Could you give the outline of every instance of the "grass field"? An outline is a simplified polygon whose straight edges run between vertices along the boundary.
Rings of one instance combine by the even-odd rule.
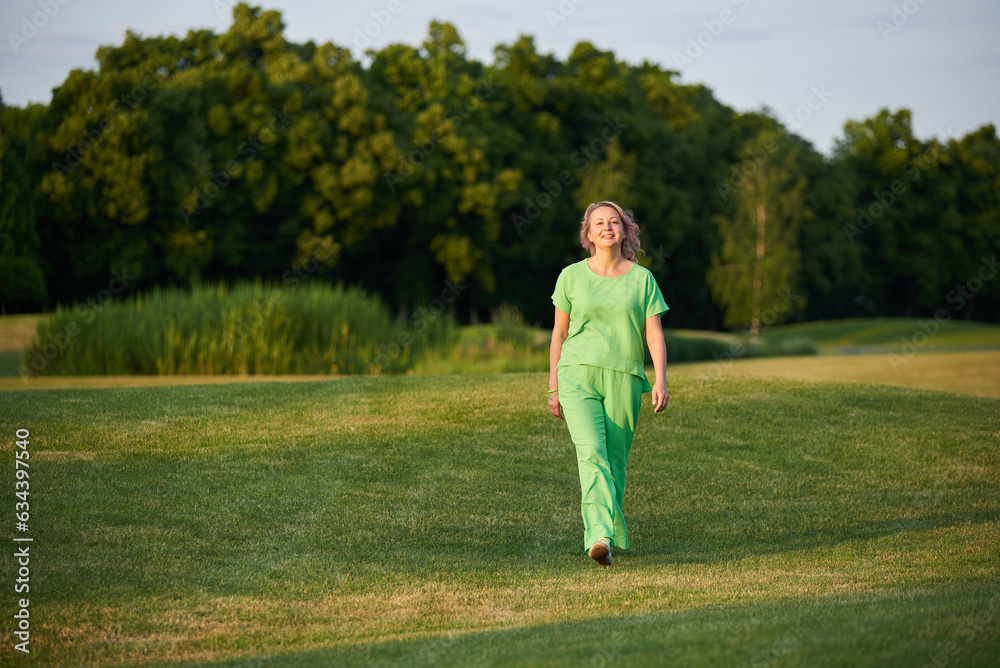
[[[720,376],[709,381],[680,369],[670,373],[671,408],[656,417],[644,406],[630,463],[626,509],[633,549],[616,552],[615,567],[603,571],[584,556],[574,455],[564,425],[546,414],[544,373],[454,376],[352,377],[329,381],[0,392],[5,454],[18,427],[31,430],[31,605],[33,661],[41,665],[655,665],[720,666],[996,665],[1000,647],[1000,400],[872,385]],[[15,572],[12,548],[0,558],[5,575]],[[14,662],[11,642],[0,645],[0,663]],[[13,475],[7,474],[7,503],[13,508]],[[4,614],[4,638],[11,638],[12,619]]]
[[[823,353],[830,354],[849,352],[889,352],[903,350],[909,343],[921,351],[934,350],[979,348],[984,349],[1000,349],[1000,325],[971,322],[953,319],[937,323],[927,318],[860,318],[777,326],[765,331],[763,336],[771,342],[777,344],[783,341],[804,338],[814,341]]]
[[[708,379],[723,375],[775,377],[815,381],[851,381],[948,392],[1000,399],[1000,351],[979,351],[975,352],[922,352],[909,357],[887,354],[862,354],[833,356],[753,359],[716,362],[701,362],[670,365],[670,373],[696,374]]]
[[[677,373],[694,375],[706,380],[725,375],[787,378],[812,381],[851,381],[948,392],[1000,399],[1000,352],[993,351],[939,353],[923,352],[897,361],[886,355],[849,355],[817,357],[812,356],[753,359],[740,359],[729,362],[712,362],[669,364],[668,374],[671,378]],[[330,376],[184,376],[49,376],[25,379],[17,377],[0,378],[0,390],[132,387],[208,384],[217,385],[253,382],[303,382],[330,379]]]

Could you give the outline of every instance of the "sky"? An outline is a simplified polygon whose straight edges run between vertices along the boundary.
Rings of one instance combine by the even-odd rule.
[[[514,43],[522,34],[533,35],[537,51],[566,58],[575,44],[585,40],[633,65],[647,60],[680,72],[680,82],[706,84],[720,101],[742,112],[770,108],[788,127],[828,155],[843,133],[844,122],[872,117],[882,108],[910,108],[917,137],[959,137],[988,123],[1000,124],[1000,0],[710,0],[701,2],[613,0],[262,0],[257,5],[282,12],[286,39],[293,42],[329,42],[348,47],[361,59],[365,49],[400,43],[417,45],[425,39],[431,20],[448,21],[457,27],[470,57],[490,64],[495,45]],[[127,29],[145,36],[183,34],[194,28],[225,32],[231,23],[232,0],[169,0],[163,3],[134,0],[4,0],[0,5],[0,90],[5,104],[49,103],[52,89],[62,83],[73,68],[96,69],[95,52],[100,45],[121,44]]]

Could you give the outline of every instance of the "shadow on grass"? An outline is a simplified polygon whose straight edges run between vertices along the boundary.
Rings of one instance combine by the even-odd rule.
[[[487,631],[442,630],[435,636],[201,664],[205,666],[358,666],[513,665],[586,666],[638,665],[731,666],[800,665],[820,666],[923,665],[937,656],[961,659],[961,665],[989,665],[1000,650],[1000,638],[994,629],[1000,618],[1000,589],[981,583],[959,583],[912,590],[892,590],[753,604],[746,603],[625,616],[614,610],[600,620],[572,621]],[[966,632],[983,614],[978,634]]]
[[[327,456],[305,448],[289,448],[252,458],[241,452],[219,453],[207,461],[146,454],[115,460],[48,453],[39,465],[66,496],[65,515],[54,519],[49,528],[66,543],[66,554],[95,557],[94,545],[85,550],[87,525],[104,527],[109,531],[101,548],[112,562],[117,549],[129,545],[129,589],[147,594],[166,593],[177,578],[188,578],[213,591],[252,591],[255,585],[237,579],[245,571],[266,573],[273,559],[296,564],[299,578],[308,580],[330,568],[328,549],[342,536],[351,536],[352,560],[336,564],[337,573],[368,581],[390,571],[400,576],[425,576],[443,569],[475,578],[487,573],[552,572],[593,566],[584,554],[577,491],[572,480],[558,485],[555,474],[540,481],[521,471],[497,480],[487,469],[460,486],[438,465],[422,468],[402,451],[356,466],[346,459],[337,466],[327,462],[318,476],[317,462]],[[724,523],[716,514],[703,520],[711,534],[702,541],[671,538],[680,523],[670,515],[631,514],[632,547],[615,553],[621,567],[681,564],[713,565],[752,557],[828,549],[932,530],[997,522],[1000,517],[993,506],[975,510],[917,508],[882,498],[871,513],[893,508],[899,517],[875,521],[838,514],[839,525],[796,531],[788,508],[753,518],[784,529],[769,535],[741,520],[741,529],[724,535]],[[344,490],[365,490],[372,474],[385,482],[399,476],[398,486],[377,487],[378,503],[361,496],[353,513],[344,513],[328,501]],[[526,510],[517,493],[530,483],[551,493]],[[476,472],[468,460],[451,453],[447,462],[468,477]],[[188,559],[197,554],[214,565],[192,570]],[[683,532],[692,535],[691,517],[686,517]],[[139,527],[149,539],[135,541]],[[239,559],[233,556],[232,546],[240,546]]]
[[[765,539],[728,543],[712,542],[702,545],[692,546],[687,542],[678,541],[650,543],[646,542],[634,543],[628,551],[628,557],[653,557],[653,563],[675,563],[710,564],[741,559],[751,556],[769,555],[827,547],[835,547],[856,541],[863,541],[896,535],[906,532],[916,532],[974,524],[988,524],[1000,521],[1000,515],[994,512],[980,511],[976,512],[954,512],[922,517],[912,517],[873,522],[860,522],[844,529],[794,532],[788,532]]]

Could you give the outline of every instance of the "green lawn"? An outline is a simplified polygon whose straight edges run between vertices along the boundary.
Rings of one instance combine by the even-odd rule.
[[[805,323],[772,327],[763,333],[763,337],[775,344],[788,340],[803,338],[811,339],[826,353],[853,352],[858,349],[873,351],[895,350],[903,347],[908,342],[916,345],[919,349],[968,348],[1000,348],[1000,325],[952,319],[936,324],[932,318],[859,318]]]
[[[721,375],[733,375],[775,377],[814,381],[843,381],[873,383],[903,387],[949,392],[1000,399],[1000,349],[974,352],[922,352],[907,356],[895,353],[791,357],[778,358],[742,359],[669,365],[668,375],[674,373],[697,374],[708,380]],[[0,390],[5,388],[4,382],[0,378]]]
[[[39,665],[192,664],[259,665],[247,660],[267,657],[266,665],[830,665],[926,665],[938,654],[951,665],[994,665],[1000,644],[1000,400],[878,386],[720,376],[705,384],[698,374],[673,372],[670,409],[656,417],[644,406],[630,463],[626,511],[633,546],[604,571],[584,556],[574,455],[564,424],[546,414],[545,373],[340,379],[316,382],[0,392],[7,470],[13,471],[10,444],[16,427],[31,429],[32,660]],[[0,560],[8,579],[15,568],[12,548]],[[10,641],[0,645],[0,664],[14,660]],[[7,505],[13,509],[13,474],[7,473]],[[11,612],[2,627],[11,639]]]

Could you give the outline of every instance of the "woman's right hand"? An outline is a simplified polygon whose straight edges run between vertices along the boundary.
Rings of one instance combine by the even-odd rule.
[[[563,421],[564,419],[559,399],[559,394],[556,387],[558,383],[558,364],[561,354],[562,343],[567,339],[570,316],[555,306],[554,315],[554,324],[550,347],[550,367],[548,404],[551,414]]]
[[[558,392],[554,392],[548,395],[548,406],[552,415],[564,421],[564,419],[558,397]]]

